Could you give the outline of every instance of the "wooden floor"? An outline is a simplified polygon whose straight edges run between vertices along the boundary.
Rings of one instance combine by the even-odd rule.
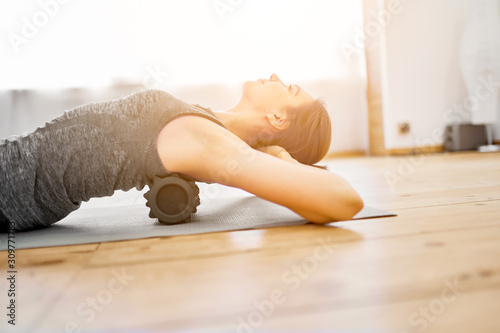
[[[348,179],[360,193],[368,205],[398,213],[397,217],[333,223],[327,226],[310,225],[126,241],[36,249],[17,250],[18,282],[17,327],[8,327],[4,313],[0,328],[2,332],[70,332],[126,332],[185,332],[500,332],[500,154],[456,153],[403,157],[351,158],[328,161],[330,168]],[[6,304],[6,280],[2,277],[2,304]]]

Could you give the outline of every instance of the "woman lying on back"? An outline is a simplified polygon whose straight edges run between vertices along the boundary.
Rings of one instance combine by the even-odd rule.
[[[297,85],[285,85],[274,73],[270,78],[245,82],[241,99],[234,107],[226,111],[213,112],[209,109],[186,103],[161,90],[145,90],[120,99],[76,107],[27,135],[15,136],[0,141],[0,225],[3,230],[27,230],[50,225],[62,219],[92,197],[110,196],[116,190],[141,189],[156,176],[163,177],[173,172],[185,174],[200,181],[213,182],[242,189],[270,201],[287,207],[311,222],[322,224],[351,218],[363,208],[363,202],[358,194],[344,179],[332,172],[313,166],[327,154],[331,139],[331,123],[327,112],[323,105]]]

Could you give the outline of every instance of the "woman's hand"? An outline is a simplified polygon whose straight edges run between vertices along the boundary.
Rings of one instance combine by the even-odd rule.
[[[290,155],[286,149],[282,147],[277,145],[272,145],[274,146],[265,146],[257,148],[257,150],[258,150],[265,153],[279,158],[286,161],[297,164],[302,164],[296,160]]]

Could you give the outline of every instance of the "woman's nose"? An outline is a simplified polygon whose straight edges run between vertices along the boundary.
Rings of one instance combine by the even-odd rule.
[[[274,81],[279,82],[283,84],[281,80],[279,78],[275,73],[273,73],[270,78],[270,81]]]

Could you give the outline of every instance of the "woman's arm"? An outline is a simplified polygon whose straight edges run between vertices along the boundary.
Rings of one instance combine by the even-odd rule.
[[[363,202],[354,189],[341,177],[331,172],[298,163],[290,163],[252,148],[232,133],[209,120],[196,116],[183,116],[172,121],[159,133],[157,144],[159,154],[163,164],[168,171],[182,173],[203,181],[214,182],[243,189],[262,198],[289,208],[309,221],[322,224],[334,221],[350,219],[363,208]]]

